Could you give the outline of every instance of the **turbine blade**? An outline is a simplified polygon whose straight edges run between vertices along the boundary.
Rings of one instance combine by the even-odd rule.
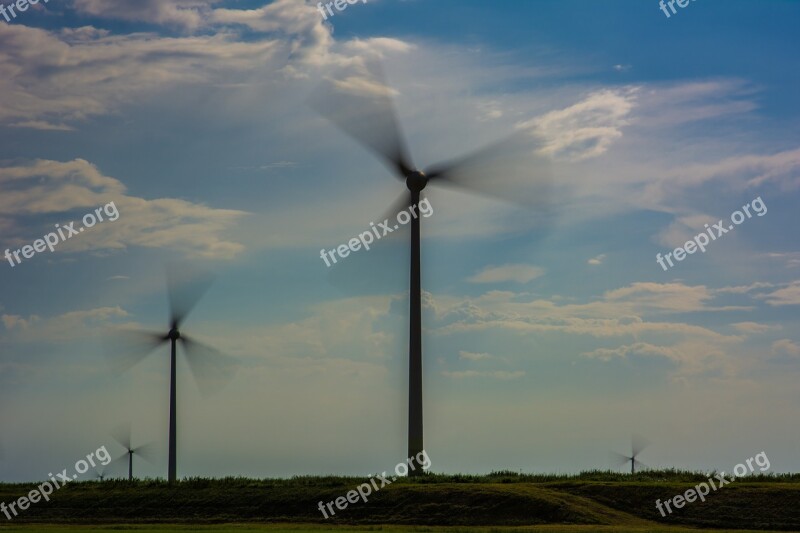
[[[408,291],[409,267],[409,231],[394,231],[390,234],[375,239],[368,250],[362,247],[355,252],[351,251],[345,259],[337,255],[335,264],[329,260],[330,266],[321,265],[329,284],[345,295],[396,294]],[[383,232],[379,226],[375,226],[380,236]],[[364,227],[365,231],[369,231],[371,227]]]
[[[111,433],[112,437],[127,451],[131,449],[131,428],[130,424],[117,426]]]
[[[124,465],[125,476],[127,479],[128,465],[128,454],[124,453],[109,463],[106,467],[109,472],[119,467],[119,465]]]
[[[613,451],[609,454],[612,464],[616,464],[618,467],[630,463],[631,457],[626,456]]]
[[[635,467],[637,470],[638,471],[640,467],[643,469],[648,469],[649,467],[648,465],[639,461],[635,459],[634,458],[634,463]]]
[[[222,389],[233,377],[237,369],[238,364],[235,358],[225,355],[210,346],[200,343],[182,335],[180,339],[183,343],[187,361],[200,390],[204,396],[210,396]]]
[[[412,201],[411,192],[406,190],[394,200],[388,209],[383,214],[383,218],[375,222],[383,222],[387,220],[392,228],[398,223],[397,216],[401,211],[407,211],[411,205]],[[393,236],[398,232],[396,231],[389,236]],[[401,225],[400,228],[405,227]]]
[[[639,435],[634,434],[632,437],[632,457],[636,457],[649,445],[649,441],[643,437]]]
[[[150,442],[143,445],[139,446],[132,450],[136,456],[137,456],[152,464],[155,459],[157,448],[154,442]]]
[[[311,108],[358,142],[381,157],[386,164],[403,180],[414,168],[401,131],[391,95],[380,62],[368,61],[358,72],[338,75],[335,79],[330,79],[315,91],[309,99],[308,104]]]
[[[470,192],[526,207],[547,208],[551,202],[552,190],[552,176],[549,160],[545,157],[536,153],[542,144],[527,133],[516,133],[507,138],[454,160],[433,166],[424,172],[431,184],[457,187]]]
[[[150,331],[115,328],[104,333],[102,341],[103,348],[107,363],[114,373],[121,373],[128,370],[137,364],[167,340],[164,334]]]
[[[184,263],[175,263],[167,266],[167,281],[170,311],[170,327],[177,327],[183,322],[200,299],[212,284],[214,276],[210,273]]]
[[[343,259],[337,256],[337,262],[326,267],[328,283],[347,295],[361,295],[379,292],[399,293],[408,291],[410,220],[405,220],[405,224],[398,222],[398,212],[407,211],[411,203],[411,193],[407,189],[397,197],[379,219],[374,220],[374,226],[363,227],[366,233],[372,231],[372,235],[363,236],[365,240],[369,237],[373,239],[367,250],[362,246],[355,252],[351,251],[347,257]],[[385,235],[384,223],[392,232]],[[417,208],[417,216],[422,216]]]

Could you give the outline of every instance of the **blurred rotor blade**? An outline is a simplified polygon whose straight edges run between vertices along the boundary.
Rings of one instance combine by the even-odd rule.
[[[649,467],[648,465],[637,460],[634,460],[634,464],[637,469],[638,469],[641,467],[643,469],[649,469]]]
[[[115,459],[109,463],[106,467],[107,471],[111,471],[115,469],[120,467],[120,465],[124,465],[125,478],[127,478],[129,461],[129,454],[126,452]]]
[[[142,360],[167,340],[164,334],[150,331],[115,328],[104,333],[102,343],[105,356],[109,367],[116,373],[121,373],[130,369]]]
[[[402,231],[403,225],[395,231],[390,219],[390,228],[392,232],[385,235],[380,225],[383,221],[376,222],[373,230],[373,226],[365,226],[362,234],[354,234],[360,241],[359,248],[355,251],[351,249],[346,257],[335,255],[336,263],[327,255],[329,266],[325,264],[321,265],[327,278],[327,282],[346,295],[391,294],[408,291],[409,275],[410,248],[408,231]],[[373,238],[373,242],[367,244],[369,250],[360,244],[369,238]]]
[[[635,459],[649,444],[649,441],[643,437],[639,435],[634,434],[632,437],[632,455]]]
[[[368,61],[363,71],[358,74],[339,75],[336,79],[330,79],[315,91],[309,99],[308,104],[311,108],[351,137],[381,157],[398,178],[405,180],[407,174],[415,170],[403,137],[392,99],[381,65],[375,61]]]
[[[152,464],[156,456],[157,447],[154,442],[150,442],[143,445],[138,446],[132,450],[135,455],[143,459]]]
[[[610,458],[612,462],[618,466],[621,466],[625,464],[629,464],[632,458],[615,452],[610,452]]]
[[[131,428],[130,424],[126,425],[122,425],[115,428],[111,433],[112,437],[127,451],[131,449]]]
[[[211,273],[183,263],[173,263],[167,266],[167,290],[169,295],[170,327],[176,327],[180,326],[214,281],[214,277]]]
[[[94,468],[93,471],[92,477],[95,479],[103,479],[105,476],[105,472],[103,468],[98,469]]]
[[[223,354],[214,348],[182,335],[180,339],[183,343],[187,362],[203,396],[210,396],[222,389],[233,377],[238,367],[238,363],[235,358]]]
[[[547,208],[551,201],[552,177],[549,159],[535,152],[541,147],[541,143],[527,133],[515,133],[507,138],[454,160],[433,166],[424,172],[431,184],[457,187],[470,192],[526,207]]]
[[[376,224],[387,221],[389,225],[392,229],[401,229],[397,219],[398,214],[403,211],[408,211],[412,202],[411,191],[406,190],[398,196],[392,203],[388,209],[383,213],[383,217],[378,221],[375,221]],[[393,228],[396,224],[399,228]],[[396,231],[390,235],[394,235]]]

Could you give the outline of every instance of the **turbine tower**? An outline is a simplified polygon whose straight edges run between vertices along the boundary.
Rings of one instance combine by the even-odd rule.
[[[537,144],[529,134],[515,134],[504,140],[460,159],[421,171],[413,164],[406,146],[382,70],[378,63],[367,62],[353,75],[329,80],[309,99],[309,105],[317,112],[358,142],[377,155],[407,189],[393,205],[392,214],[411,208],[412,212],[417,213],[422,191],[430,184],[453,186],[523,205],[542,205],[549,172],[546,160],[533,154]],[[421,229],[419,216],[411,216],[409,297],[410,301],[409,346],[408,458],[412,459],[424,450],[423,435],[423,382],[421,290]],[[535,185],[540,194],[529,197],[516,191],[504,191],[499,181],[491,179],[493,174],[500,172],[505,159],[519,154],[526,151],[527,166],[524,171],[528,186]],[[409,475],[420,475],[422,468],[410,470]],[[535,196],[533,201],[525,200]]]

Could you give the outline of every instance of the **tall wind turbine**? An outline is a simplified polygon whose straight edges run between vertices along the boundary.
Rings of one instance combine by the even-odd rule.
[[[543,205],[543,196],[527,201],[528,196],[520,196],[519,191],[504,191],[492,174],[501,170],[495,164],[526,150],[529,164],[524,175],[532,178],[528,184],[538,186],[538,192],[545,192],[542,186],[547,184],[547,161],[541,157],[532,157],[536,144],[530,136],[519,134],[459,159],[421,171],[413,164],[401,132],[391,96],[379,64],[367,62],[355,75],[329,81],[310,98],[309,105],[317,112],[354,139],[379,156],[397,178],[402,181],[407,189],[393,205],[392,214],[411,207],[417,212],[422,192],[429,183],[460,187],[470,191],[525,205]],[[411,218],[409,295],[410,299],[408,429],[408,458],[412,459],[423,451],[423,420],[421,286],[421,273],[420,216]],[[422,475],[422,468],[410,470],[409,475]]]
[[[108,342],[112,344],[105,349],[118,370],[125,370],[133,366],[161,345],[169,343],[170,349],[169,437],[168,442],[168,482],[174,482],[177,478],[177,351],[178,343],[182,344],[191,371],[203,392],[211,392],[216,386],[230,378],[235,370],[234,360],[213,348],[191,339],[180,331],[182,323],[211,284],[213,278],[208,274],[186,267],[173,265],[167,269],[168,294],[170,311],[169,328],[166,333],[150,332],[138,330],[117,330]]]

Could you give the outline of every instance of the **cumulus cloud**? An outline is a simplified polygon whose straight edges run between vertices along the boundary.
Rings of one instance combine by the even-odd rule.
[[[488,378],[502,380],[510,380],[522,378],[526,375],[526,371],[483,371],[467,370],[465,371],[443,371],[442,374],[446,377],[455,379],[476,378]]]
[[[545,270],[535,266],[523,264],[510,264],[499,266],[491,266],[468,278],[468,281],[474,283],[495,283],[506,282],[527,283],[543,275]]]
[[[493,358],[493,356],[487,353],[477,353],[465,351],[459,351],[459,358],[464,360],[475,361],[488,360]]]
[[[601,254],[589,259],[587,262],[587,264],[595,266],[600,265],[602,264],[606,257],[606,254]]]
[[[697,376],[712,373],[731,375],[742,369],[742,364],[730,355],[729,351],[743,344],[746,335],[727,335],[710,328],[679,321],[665,321],[662,316],[667,314],[739,308],[713,306],[714,291],[704,286],[690,286],[677,283],[662,284],[641,282],[605,292],[601,298],[581,303],[560,303],[510,291],[491,291],[477,298],[461,299],[436,298],[434,322],[428,326],[434,334],[445,337],[477,332],[485,335],[501,331],[503,336],[513,335],[521,339],[529,335],[566,335],[572,338],[587,337],[607,342],[633,340],[616,346],[598,348],[583,352],[584,356],[604,361],[632,356],[661,357],[673,362],[676,376]],[[738,330],[744,334],[745,325]]]
[[[800,345],[794,342],[789,339],[781,339],[772,343],[771,347],[772,349],[772,353],[776,355],[789,355],[795,357],[800,356]]]
[[[761,296],[768,305],[775,306],[800,305],[800,282],[795,281],[790,285],[765,295]]]
[[[614,141],[622,137],[622,129],[629,124],[629,116],[635,105],[637,87],[614,90],[606,89],[597,91],[589,95],[583,100],[566,108],[550,112],[518,125],[523,129],[528,129],[545,139],[546,143],[543,152],[565,159],[580,160],[597,156],[606,152]]]
[[[17,315],[2,314],[0,318],[5,326],[6,330],[23,329],[27,329],[32,325],[39,321],[39,316],[33,315],[27,318]]]
[[[141,97],[182,84],[215,82],[250,78],[255,67],[273,63],[281,48],[280,42],[269,40],[242,42],[234,35],[223,33],[193,37],[161,37],[152,34],[138,33],[123,35],[87,34],[84,39],[76,40],[72,37],[25,26],[2,24],[0,28],[0,43],[4,51],[0,64],[0,91],[4,96],[4,104],[0,109],[0,121],[51,129],[55,127],[72,127],[89,117],[118,111],[121,106]]]
[[[580,354],[586,357],[599,359],[604,361],[608,361],[614,358],[624,358],[630,355],[655,356],[666,357],[672,359],[679,359],[678,353],[675,349],[667,347],[654,345],[640,342],[629,345],[624,345],[614,349],[600,348]]]
[[[241,211],[217,209],[179,199],[162,198],[149,200],[129,195],[123,183],[116,179],[105,175],[95,166],[82,158],[70,161],[37,160],[25,165],[0,167],[0,183],[6,192],[0,197],[0,208],[5,219],[13,221],[5,233],[10,245],[22,245],[51,231],[51,224],[32,227],[28,222],[32,216],[42,216],[56,223],[67,223],[113,201],[119,213],[119,219],[98,224],[79,238],[70,239],[60,244],[57,251],[91,251],[122,249],[128,246],[140,246],[150,248],[169,248],[190,254],[213,258],[230,258],[244,250],[243,245],[226,239],[223,234],[247,213]]]
[[[681,378],[706,374],[727,374],[731,372],[733,365],[728,354],[720,347],[715,344],[696,339],[685,339],[670,345],[663,345],[641,342],[625,345],[612,349],[601,348],[588,352],[582,353],[583,357],[594,358],[607,362],[615,358],[642,357],[656,357],[666,359],[674,363]]]
[[[38,342],[61,343],[89,338],[98,332],[98,327],[110,324],[113,319],[127,317],[129,313],[117,306],[91,309],[70,311],[53,317],[42,317],[34,315],[27,318],[13,315],[5,315],[1,317],[7,331],[11,338],[17,341],[28,342],[34,341]]]
[[[741,333],[750,334],[760,334],[769,331],[782,329],[780,325],[770,325],[753,322],[738,322],[730,325]]]
[[[203,12],[209,9],[210,4],[215,3],[207,0],[75,0],[73,5],[75,9],[81,13],[104,18],[122,20],[147,22],[155,24],[177,26],[190,29],[195,29],[203,23]]]

